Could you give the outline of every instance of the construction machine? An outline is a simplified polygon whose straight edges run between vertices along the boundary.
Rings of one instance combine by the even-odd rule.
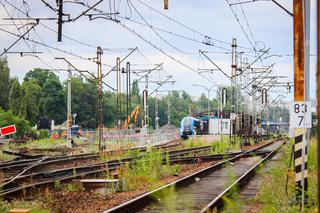
[[[134,119],[134,123],[137,123],[138,121],[138,117],[141,110],[139,105],[138,104],[128,116],[124,123],[124,124],[123,128],[126,129],[128,129],[130,124],[133,119]]]

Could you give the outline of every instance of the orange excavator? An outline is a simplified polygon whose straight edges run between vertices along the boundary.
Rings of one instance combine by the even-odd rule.
[[[130,124],[133,118],[134,120],[134,122],[137,123],[138,121],[138,117],[141,110],[139,105],[137,105],[130,114],[130,116],[129,114],[126,120],[125,120],[123,128],[126,129],[128,129]]]

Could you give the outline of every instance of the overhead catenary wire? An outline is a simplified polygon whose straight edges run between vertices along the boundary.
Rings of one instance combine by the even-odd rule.
[[[24,41],[26,45],[32,53],[33,51],[33,50],[25,39],[22,35],[20,31],[20,29],[17,25],[14,20],[11,20],[13,24],[16,28],[19,33],[18,37],[20,38],[18,39],[23,38]],[[50,65],[38,56],[36,55],[34,56],[43,64],[52,68],[52,66]],[[4,2],[1,1],[0,3],[1,3],[8,16],[12,18],[12,17],[9,12],[5,6]],[[15,9],[20,10],[18,11],[25,12],[21,10],[19,8],[15,7]],[[31,29],[35,30],[35,25],[33,25],[33,27]],[[25,14],[28,15],[28,14],[26,11]],[[38,20],[37,23],[38,24],[39,24]],[[8,2],[6,0],[4,1]],[[10,5],[12,5],[11,3]]]
[[[31,50],[31,48],[27,42],[25,41],[29,41],[42,46],[46,47],[47,49],[49,48],[57,51],[63,53],[76,57],[80,59],[86,60],[96,63],[90,58],[86,58],[77,54],[57,48],[47,44],[39,37],[40,41],[37,41],[33,39],[29,38],[27,38],[23,37],[23,39],[26,43],[30,50]],[[9,31],[2,28],[0,28],[0,32],[1,31],[5,32],[14,36],[21,37],[21,34],[17,34]],[[101,64],[108,67],[112,67],[113,66],[109,65],[103,63]],[[54,54],[53,56],[55,57]],[[50,53],[50,50],[49,51]]]
[[[194,42],[204,44],[202,45],[210,46],[228,51],[230,51],[230,49],[226,48],[221,45],[218,45],[215,43],[206,42],[205,40],[201,40],[197,39],[194,37],[189,37],[185,35],[180,34],[175,32],[164,29],[153,25],[150,26],[141,22],[138,21],[131,18],[127,18],[119,15],[117,15],[117,18],[120,18],[129,22],[130,22],[146,27],[151,28],[158,31],[171,35],[187,40]],[[188,53],[191,54],[193,53]]]
[[[87,47],[91,48],[96,49],[98,45],[94,45],[86,42],[81,41],[70,36],[65,34],[62,34],[63,37],[68,39],[74,42]],[[23,14],[27,17],[32,19],[32,17],[24,11],[23,11],[13,4],[7,0],[2,0],[18,11]],[[39,25],[43,27],[52,32],[57,34],[58,33],[57,30],[54,29],[41,22],[42,20],[41,18],[39,24]],[[110,51],[118,51],[111,48],[102,48],[103,50]]]
[[[140,0],[135,0],[137,1],[146,7],[164,17],[165,17],[171,21],[185,28],[186,29],[190,30],[192,32],[202,36],[211,40],[228,46],[228,47],[232,44],[229,42],[223,41],[215,38],[211,36],[207,35],[184,24],[172,18],[158,10],[152,7],[146,3]],[[238,44],[238,48],[244,49],[251,50],[251,48],[240,46]]]
[[[87,60],[96,63],[90,58],[86,58],[76,54],[72,52],[69,52],[47,44],[43,41],[39,35],[38,35],[40,42],[30,38],[27,38],[23,37],[23,39],[31,51],[31,48],[27,42],[28,41],[32,42],[39,45],[46,47],[47,49],[49,48],[57,51],[63,53],[77,57],[81,59]],[[8,12],[3,1],[7,3],[12,7],[21,13],[27,16],[28,17],[30,17],[27,13],[23,11],[11,3],[6,0],[1,1],[1,3],[3,7],[6,11],[9,17],[11,17],[9,11]],[[0,30],[9,34],[19,37],[21,37],[20,31],[18,35],[17,34],[9,31],[2,28],[0,28]],[[103,63],[102,65],[109,67],[111,67],[112,66]],[[49,51],[53,56],[54,57],[55,57],[50,51]],[[11,21],[14,23],[14,20]],[[40,60],[38,56],[37,58]],[[48,65],[47,62],[46,65]]]
[[[252,43],[251,39],[249,37],[249,35],[248,35],[240,21],[240,20],[233,8],[231,4],[230,6],[229,0],[226,0],[226,2],[235,18],[241,29],[244,34],[250,45],[255,51],[256,53],[257,51],[254,43]]]
[[[254,45],[258,47],[260,51],[260,48],[256,40],[250,25],[248,21],[247,17],[244,11],[243,5],[241,3],[240,6],[242,13],[243,16],[245,21],[250,34],[254,42]],[[240,3],[240,0],[239,1]]]
[[[42,46],[55,50],[59,52],[63,53],[76,57],[80,59],[88,60],[92,62],[94,61],[90,58],[86,58],[82,56],[75,54],[75,53],[63,50],[56,47],[54,47],[43,42],[37,41],[33,39],[29,38],[25,38],[25,40],[29,41]],[[19,37],[21,36],[17,34],[9,31],[2,28],[0,28],[0,31],[2,31],[15,36]],[[106,66],[111,67],[110,65],[103,64]]]
[[[169,42],[160,35],[152,26],[152,25],[147,22],[147,21],[137,9],[131,2],[130,0],[129,3],[130,3],[132,7],[143,21],[160,39],[168,45],[174,49],[184,54],[192,55],[192,53],[187,52],[178,48]]]
[[[154,44],[150,41],[149,41],[138,33],[132,29],[123,24],[123,23],[115,21],[116,20],[108,19],[113,21],[124,28],[138,37],[142,40],[147,43],[151,46],[159,51],[177,63],[194,72],[198,74],[210,82],[214,83],[216,82],[212,82],[211,79],[208,78],[204,76],[199,74],[196,69],[195,69],[181,61],[177,59],[170,54],[166,52]]]
[[[133,29],[132,29],[120,21],[109,16],[101,16],[95,18],[100,18],[108,20],[113,22],[117,24],[133,34],[151,46],[165,55],[172,60],[190,70],[201,76],[205,79],[212,83],[217,83],[215,82],[214,82],[209,78],[205,76],[198,73],[196,69],[190,66],[174,57],[170,54],[165,51],[144,37]],[[101,10],[95,8],[94,10],[102,15],[106,13],[105,12]],[[90,7],[90,5],[85,5],[88,7]],[[91,19],[92,21],[92,18]]]

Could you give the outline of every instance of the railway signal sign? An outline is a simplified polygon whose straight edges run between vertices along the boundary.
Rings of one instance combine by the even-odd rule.
[[[312,126],[311,106],[311,102],[294,102],[290,104],[290,128],[311,128]]]
[[[11,125],[4,127],[0,128],[0,135],[3,136],[10,135],[16,133],[16,129],[15,125]]]

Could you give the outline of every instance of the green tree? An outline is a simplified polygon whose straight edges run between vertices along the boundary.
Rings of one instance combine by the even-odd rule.
[[[116,119],[115,113],[116,111],[116,96],[114,92],[113,92],[108,91],[104,93],[104,123],[109,127],[114,127],[114,126],[116,123],[115,119]]]
[[[7,110],[9,107],[9,99],[10,83],[10,71],[8,65],[7,59],[6,58],[2,58],[1,60],[0,58],[0,92],[0,107],[1,107],[5,110]]]
[[[15,78],[12,80],[11,87],[9,93],[9,108],[12,112],[14,115],[18,115],[20,112],[20,110],[21,96],[22,98],[20,84],[17,78]]]
[[[97,128],[97,92],[98,90],[95,81],[84,81],[80,76],[76,76],[71,78],[71,98],[72,96],[71,105],[72,113],[77,113],[76,119],[76,123],[84,128]],[[67,93],[67,82],[64,82],[65,93]]]
[[[197,102],[197,111],[201,112],[202,111],[207,111],[208,109],[208,99],[204,93],[203,92]]]
[[[230,111],[233,110],[231,109],[236,110],[237,107],[239,111],[242,111],[243,106],[242,104],[244,100],[244,98],[240,93],[240,89],[236,87],[233,88],[230,86],[226,87],[223,88],[225,88],[227,89],[227,103],[224,109],[224,110],[228,110]],[[221,94],[223,87],[221,87],[219,87],[216,95],[217,101],[218,99],[220,103],[221,101]]]
[[[40,87],[43,87],[46,82],[50,79],[59,81],[59,80],[56,74],[53,73],[48,71],[49,70],[38,68],[34,68],[28,72],[24,78],[24,81],[36,80]]]
[[[139,92],[140,94],[139,89],[138,81],[136,80],[134,80],[132,84],[131,93],[132,96],[139,96]]]
[[[41,96],[41,88],[38,84],[36,80],[33,79],[28,81],[24,81],[21,86],[21,96],[20,101],[21,99],[19,114],[28,120],[32,126],[36,124],[40,116],[39,115],[39,103]]]
[[[41,109],[42,107],[41,113],[43,113],[39,116],[46,116],[49,120],[54,120],[56,124],[60,124],[64,122],[66,119],[66,100],[64,91],[59,79],[50,78],[43,86],[42,89],[42,96],[40,101]]]

